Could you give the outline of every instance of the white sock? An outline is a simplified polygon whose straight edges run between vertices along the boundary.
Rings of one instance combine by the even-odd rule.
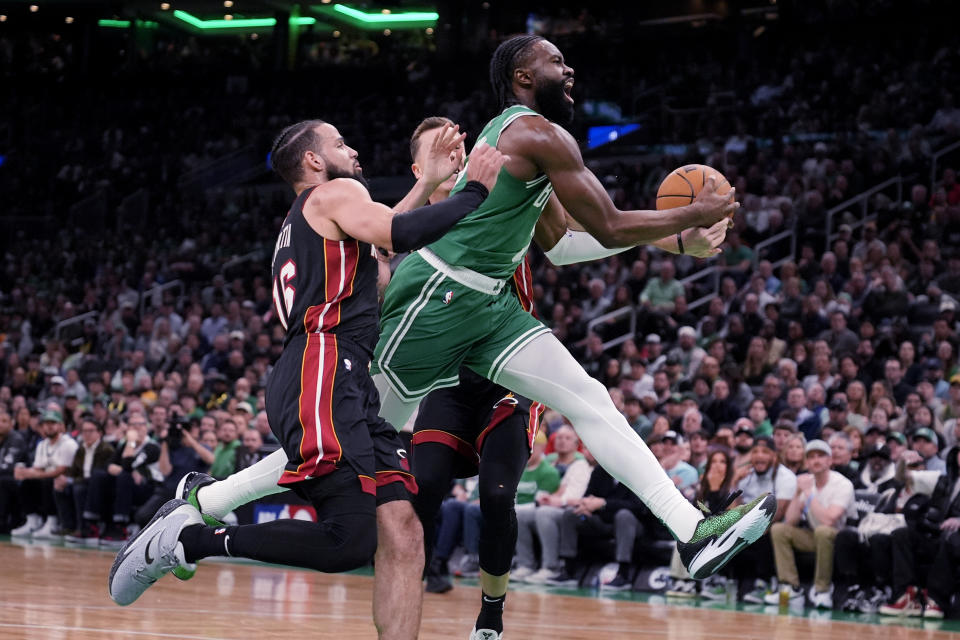
[[[542,403],[568,417],[583,442],[604,469],[632,490],[669,529],[679,541],[688,541],[693,535],[704,515],[684,497],[646,445],[616,409],[603,385],[589,376],[557,339],[551,334],[542,334],[530,342],[506,362],[495,381],[508,389]]]
[[[249,467],[231,475],[225,479],[200,488],[197,493],[197,498],[202,508],[203,513],[221,519],[239,506],[260,498],[287,490],[277,484],[288,460],[285,451],[281,448]]]

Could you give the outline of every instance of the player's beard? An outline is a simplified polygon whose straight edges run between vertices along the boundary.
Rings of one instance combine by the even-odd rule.
[[[326,166],[327,175],[329,180],[340,178],[347,178],[356,180],[362,185],[369,190],[369,186],[360,169],[352,170],[346,170],[331,163],[324,158]]]
[[[535,98],[540,113],[549,120],[563,126],[567,126],[572,122],[574,113],[574,105],[567,100],[563,87],[566,77],[558,82],[552,82],[539,84],[535,91]]]

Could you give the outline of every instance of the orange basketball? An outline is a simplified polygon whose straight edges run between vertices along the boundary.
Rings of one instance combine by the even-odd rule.
[[[663,180],[658,189],[656,204],[657,211],[691,204],[710,176],[716,176],[717,184],[717,192],[722,195],[730,191],[731,186],[723,174],[710,166],[698,164],[694,164],[681,167],[673,171]]]

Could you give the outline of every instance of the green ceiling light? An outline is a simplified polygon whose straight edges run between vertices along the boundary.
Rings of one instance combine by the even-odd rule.
[[[401,23],[430,21],[434,22],[439,19],[439,14],[435,12],[429,12],[369,13],[355,9],[343,4],[333,4],[333,10],[345,16],[373,26],[380,27]]]
[[[363,11],[344,4],[331,4],[311,5],[311,11],[328,15],[354,27],[367,30],[382,30],[386,28],[397,29],[417,29],[434,26],[440,17],[436,11],[394,11],[386,9],[378,11]]]
[[[129,28],[131,23],[127,20],[101,19],[98,22],[98,26],[102,27],[113,28]]]
[[[276,18],[235,18],[230,20],[216,19],[202,20],[184,11],[174,10],[173,15],[178,19],[198,29],[207,31],[214,30],[234,30],[250,28],[267,28],[274,27],[276,23]],[[316,19],[312,17],[290,17],[290,26],[308,26],[316,23]]]

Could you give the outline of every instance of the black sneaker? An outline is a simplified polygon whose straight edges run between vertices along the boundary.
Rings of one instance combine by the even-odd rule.
[[[108,548],[119,548],[125,544],[128,538],[128,534],[125,526],[119,523],[110,523],[99,540],[99,545]]]
[[[425,592],[440,594],[448,592],[453,589],[453,585],[447,576],[429,575],[426,579]]]
[[[445,562],[435,558],[429,564],[425,572],[426,584],[425,590],[429,593],[445,593],[452,590],[453,586],[446,571]]]
[[[607,583],[601,585],[601,589],[613,591],[623,591],[632,589],[632,582],[628,579],[618,573],[614,579]]]
[[[99,544],[100,530],[98,525],[89,521],[85,521],[80,528],[72,532],[65,536],[65,542],[69,544],[88,546],[96,546]]]
[[[557,587],[577,587],[579,583],[579,580],[573,576],[564,568],[554,574],[546,579],[545,584]]]
[[[685,543],[678,541],[677,545],[681,560],[693,579],[701,580],[714,574],[727,564],[736,554],[763,535],[769,526],[776,512],[777,504],[776,499],[769,493],[763,495],[748,504],[729,510],[724,510],[741,494],[739,490],[730,495],[725,502],[716,512],[710,512],[701,504],[701,509],[708,513],[707,517],[700,521],[691,540]]]

